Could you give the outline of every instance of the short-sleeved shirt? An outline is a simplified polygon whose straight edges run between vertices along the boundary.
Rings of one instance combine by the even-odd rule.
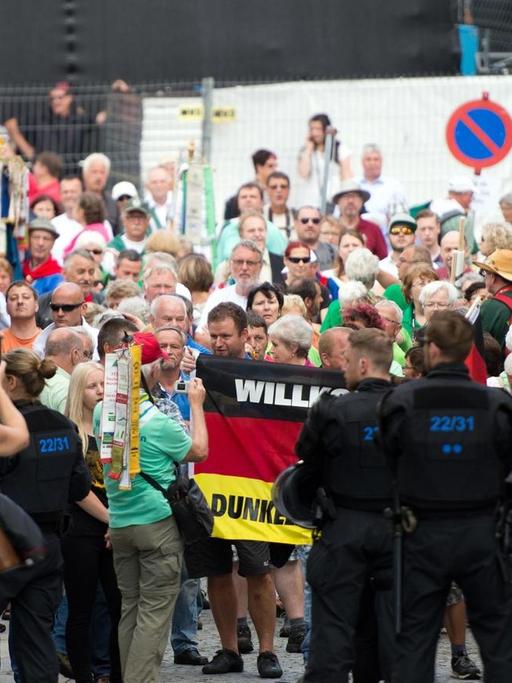
[[[56,374],[52,378],[45,380],[45,386],[40,396],[41,403],[50,408],[64,414],[66,404],[69,391],[70,374],[65,371],[61,367],[57,366]]]
[[[41,328],[37,328],[36,334],[28,338],[22,339],[13,334],[12,330],[9,328],[2,332],[2,351],[6,353],[14,349],[21,348],[32,350],[33,345],[41,332]]]
[[[190,449],[192,440],[185,430],[174,420],[160,412],[149,400],[142,400],[140,404],[139,432],[140,436],[140,469],[155,479],[165,490],[174,479],[174,462],[181,463]],[[154,523],[170,516],[172,512],[168,502],[161,492],[155,489],[139,475],[132,476],[132,488],[128,491],[119,490],[119,481],[109,478],[110,465],[104,465],[104,480],[109,504],[110,528],[121,528],[133,525],[142,525]],[[94,413],[93,430],[97,440],[101,439],[101,416],[102,402],[96,406]]]

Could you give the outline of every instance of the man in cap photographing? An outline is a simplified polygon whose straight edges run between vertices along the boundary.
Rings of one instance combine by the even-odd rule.
[[[120,490],[117,481],[109,477],[110,465],[104,465],[105,481],[110,513],[110,533],[114,556],[114,564],[122,597],[122,612],[119,627],[119,649],[124,683],[138,683],[158,680],[160,666],[167,643],[174,605],[179,591],[183,553],[183,542],[167,499],[138,474],[132,478],[132,488],[127,491]],[[208,451],[208,439],[203,409],[205,392],[201,379],[190,380],[188,396],[194,428],[192,438],[181,424],[160,412],[146,391],[141,389],[139,405],[140,469],[155,479],[166,490],[174,479],[174,463],[200,462],[206,459]],[[158,379],[162,360],[169,359],[152,333],[134,333],[133,340],[142,346],[142,372],[149,386],[154,385]],[[117,348],[125,325],[113,319],[105,324],[113,328],[102,335],[100,356]],[[102,403],[98,403],[94,413],[93,425],[95,435],[101,440],[101,421]]]
[[[484,263],[475,261],[475,265],[481,267],[481,272],[485,279],[485,287],[493,296],[482,304],[481,315],[483,329],[491,334],[499,343],[504,350],[505,346],[505,338],[510,326],[512,317],[512,250],[504,249],[498,249],[492,253]]]

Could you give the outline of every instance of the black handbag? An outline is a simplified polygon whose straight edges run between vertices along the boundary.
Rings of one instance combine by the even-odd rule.
[[[175,479],[166,490],[154,478],[142,471],[138,474],[154,488],[162,493],[167,500],[171,508],[179,530],[186,546],[196,542],[210,537],[213,529],[213,514],[201,490],[193,479],[189,478],[186,469],[175,464]]]

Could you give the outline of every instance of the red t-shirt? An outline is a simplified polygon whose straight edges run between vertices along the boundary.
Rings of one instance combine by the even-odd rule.
[[[358,223],[357,228],[365,238],[365,246],[381,260],[387,256],[388,252],[385,240],[378,225],[369,221],[367,221],[361,218]]]

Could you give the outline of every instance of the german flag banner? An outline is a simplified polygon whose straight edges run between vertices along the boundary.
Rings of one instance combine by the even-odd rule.
[[[195,464],[195,480],[201,488],[214,514],[213,536],[221,538],[299,544],[311,542],[311,534],[307,530],[294,525],[277,511],[271,500],[271,487],[279,472],[297,461],[294,447],[308,410],[322,392],[338,394],[345,392],[343,379],[340,373],[321,369],[200,355],[197,362],[197,376],[201,378],[206,388],[205,414],[209,437],[209,455],[205,463]]]

